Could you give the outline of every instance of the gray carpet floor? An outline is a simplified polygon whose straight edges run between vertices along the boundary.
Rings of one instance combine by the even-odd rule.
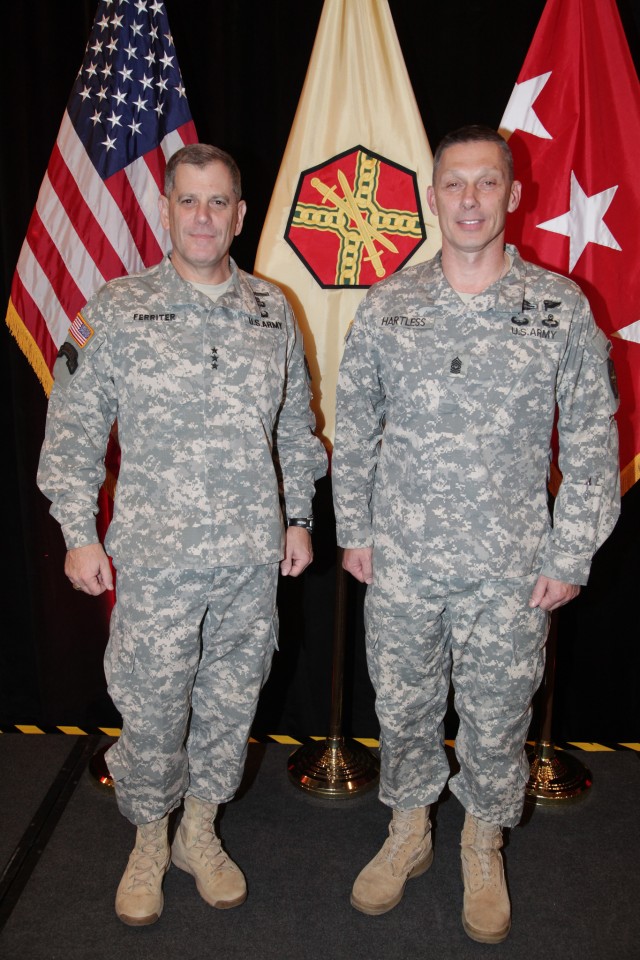
[[[402,904],[382,917],[366,917],[349,906],[349,891],[355,875],[380,846],[386,834],[389,811],[378,802],[375,790],[346,800],[321,800],[304,793],[289,782],[285,761],[292,748],[275,744],[251,745],[242,791],[225,809],[219,825],[226,847],[246,874],[250,893],[244,906],[228,911],[215,911],[200,900],[191,877],[173,867],[165,879],[165,910],[158,924],[144,928],[127,928],[114,917],[113,897],[133,840],[134,829],[119,815],[111,789],[99,786],[84,767],[93,744],[82,737],[8,735],[0,736],[0,868],[3,872],[4,905],[0,902],[0,956],[9,960],[204,960],[210,958],[272,960],[412,960],[417,957],[441,960],[493,957],[514,960],[638,960],[640,956],[640,756],[630,751],[578,754],[593,772],[593,785],[584,800],[559,808],[534,808],[526,823],[510,832],[506,849],[507,872],[513,904],[513,927],[507,942],[493,946],[476,944],[466,937],[459,922],[462,898],[458,846],[464,811],[451,795],[439,802],[435,817],[435,861],[429,872],[408,884]]]

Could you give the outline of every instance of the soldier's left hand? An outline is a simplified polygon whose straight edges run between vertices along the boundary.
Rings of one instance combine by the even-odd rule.
[[[287,527],[285,545],[285,556],[280,565],[280,570],[283,576],[290,576],[295,577],[302,573],[311,562],[313,558],[311,536],[305,528],[296,526]]]
[[[580,591],[580,586],[540,575],[534,588],[528,605],[533,608],[537,607],[550,612],[564,605],[577,596]]]

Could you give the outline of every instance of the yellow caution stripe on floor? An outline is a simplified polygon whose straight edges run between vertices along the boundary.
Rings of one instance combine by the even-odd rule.
[[[102,726],[91,728],[85,728],[75,725],[57,725],[52,727],[32,724],[16,724],[9,726],[0,726],[0,734],[18,733],[43,735],[48,734],[82,736],[101,734],[114,738],[120,737],[121,729],[116,727]],[[640,742],[606,742],[574,741],[559,741],[554,744],[557,749],[579,750],[585,752],[609,752],[629,750],[640,753]],[[249,743],[276,743],[282,745],[299,746],[308,741],[321,741],[327,738],[321,735],[315,735],[300,739],[280,734],[271,735],[251,735]],[[379,739],[367,737],[353,737],[361,744],[371,749],[379,748]],[[446,739],[444,744],[452,749],[455,745],[455,739]],[[534,741],[528,741],[529,746],[535,746]]]

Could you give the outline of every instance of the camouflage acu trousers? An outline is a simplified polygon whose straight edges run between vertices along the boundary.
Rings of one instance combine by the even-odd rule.
[[[387,563],[379,553],[374,554],[374,583],[368,587],[365,604],[368,667],[376,694],[376,710],[381,729],[380,800],[392,807],[410,809],[436,802],[451,773],[444,749],[444,718],[451,679],[460,723],[455,746],[460,769],[450,780],[450,788],[468,812],[491,823],[514,827],[521,818],[529,769],[524,747],[530,721],[532,698],[542,678],[549,615],[538,609],[529,609],[528,602],[537,576],[475,582],[456,579],[435,583],[416,570]]]
[[[118,569],[117,596],[105,658],[105,669],[109,692],[123,719],[121,736],[105,757],[114,780],[118,807],[135,825],[159,818],[176,807],[187,793],[216,804],[230,800],[236,791],[243,772],[249,734],[261,687],[268,675],[277,636],[276,594],[278,563],[246,567],[229,567],[206,571],[186,570],[152,571],[129,567]]]

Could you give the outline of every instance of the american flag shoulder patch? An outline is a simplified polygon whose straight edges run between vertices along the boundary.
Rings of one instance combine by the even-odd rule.
[[[69,332],[73,338],[80,347],[84,347],[94,334],[93,330],[83,317],[80,311],[70,325]]]

